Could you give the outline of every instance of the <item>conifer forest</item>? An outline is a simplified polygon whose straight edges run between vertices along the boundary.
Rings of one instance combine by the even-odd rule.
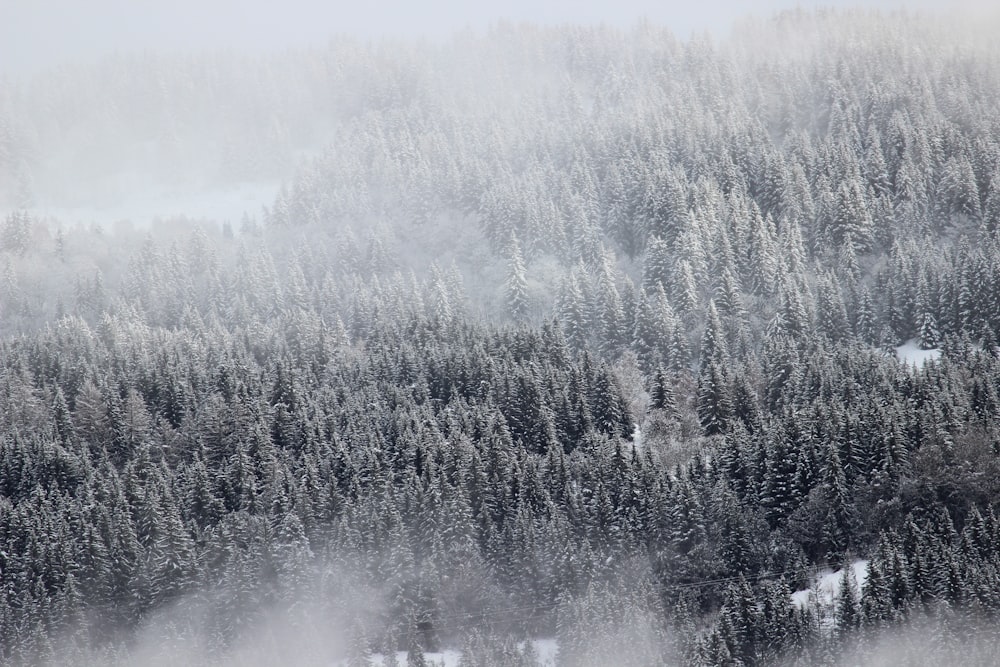
[[[123,53],[0,80],[0,665],[234,665],[538,667],[692,666],[709,667],[990,666],[1000,654],[1000,35],[1000,24],[914,13],[816,9],[742,19],[728,35],[680,37],[650,20],[630,26],[501,22],[436,40],[335,38],[323,47],[251,55],[233,51]],[[81,202],[122,200],[152,183],[170,192],[272,183],[238,215],[172,211],[149,222],[81,214]]]

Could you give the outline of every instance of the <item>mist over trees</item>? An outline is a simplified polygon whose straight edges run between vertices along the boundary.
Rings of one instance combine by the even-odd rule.
[[[0,85],[0,366],[0,662],[7,664],[369,664],[371,655],[461,649],[463,666],[536,665],[535,638],[557,638],[556,665],[743,665],[937,664],[959,652],[962,664],[993,664],[1000,607],[1000,352],[1000,54],[989,26],[900,14],[798,11],[740,24],[727,40],[681,39],[648,22],[632,28],[500,24],[482,35],[467,30],[442,43],[333,41],[327,48],[256,57],[229,54],[114,56],[94,65],[59,68]],[[147,182],[207,188],[272,179],[284,182],[273,203],[239,220],[169,219],[145,229],[125,222],[109,228],[39,214],[41,204],[114,199]],[[793,601],[826,568],[845,572],[833,601]],[[863,583],[845,564],[867,561]]]

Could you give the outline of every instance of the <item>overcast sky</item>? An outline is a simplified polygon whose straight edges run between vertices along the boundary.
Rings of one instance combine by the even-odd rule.
[[[333,34],[346,33],[367,37],[411,35],[445,36],[467,26],[481,30],[497,19],[551,23],[567,22],[588,23],[605,22],[628,27],[642,16],[667,25],[681,37],[705,30],[724,35],[733,19],[751,12],[768,15],[781,8],[856,5],[893,9],[903,6],[921,9],[969,5],[971,0],[797,0],[659,0],[422,0],[113,0],[0,0],[0,71],[29,71],[70,60],[90,60],[115,51],[209,49],[214,48],[271,49],[323,43]]]

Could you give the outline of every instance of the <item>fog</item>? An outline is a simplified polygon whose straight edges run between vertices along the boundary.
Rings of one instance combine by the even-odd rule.
[[[302,164],[325,150],[351,101],[310,98],[306,89],[294,87],[301,71],[316,64],[303,57],[307,50],[325,51],[332,42],[399,40],[394,48],[409,52],[421,39],[445,43],[464,31],[485,32],[503,22],[555,25],[610,26],[627,31],[644,19],[682,39],[705,34],[724,41],[734,23],[750,14],[751,4],[730,0],[691,3],[627,0],[623,2],[515,1],[495,7],[450,0],[420,3],[378,1],[369,3],[190,1],[168,3],[107,0],[80,2],[6,0],[0,8],[0,82],[5,74],[10,84],[0,91],[0,144],[6,129],[12,149],[6,166],[0,149],[0,215],[19,207],[66,224],[95,223],[108,227],[125,220],[142,227],[179,217],[232,223],[259,215]],[[990,12],[991,3],[960,0],[946,4],[923,0],[904,3],[907,11],[931,11],[947,15]],[[853,7],[857,3],[769,0],[752,4],[756,18],[794,7]],[[186,81],[177,71],[217,61],[224,71],[201,71]],[[901,3],[873,0],[862,6],[895,11]],[[99,105],[78,105],[91,94],[103,98]],[[161,108],[148,106],[150,96],[163,96]],[[214,89],[220,82],[229,89],[221,101]],[[463,85],[447,66],[441,74]],[[264,58],[247,66],[243,58]]]
[[[585,25],[603,23],[626,28],[642,18],[668,27],[680,37],[704,31],[722,36],[736,19],[748,14],[766,16],[781,9],[861,6],[882,10],[907,9],[948,13],[972,10],[987,11],[996,4],[983,0],[906,0],[868,0],[861,3],[849,0],[763,0],[751,3],[738,0],[711,0],[699,3],[645,0],[546,0],[542,2],[519,0],[493,4],[458,0],[346,2],[235,0],[156,2],[152,0],[95,0],[83,3],[72,0],[5,0],[0,6],[0,73],[27,72],[64,63],[92,59],[118,52],[150,50],[186,51],[228,49],[259,51],[320,46],[333,36],[346,34],[368,39],[384,37],[424,37],[440,39],[467,28],[481,30],[499,20],[545,24],[573,23]]]
[[[313,563],[294,575],[299,584],[263,576],[241,583],[253,592],[227,585],[194,590],[147,615],[115,644],[98,647],[91,638],[115,636],[115,629],[91,625],[85,617],[70,625],[25,663],[14,661],[18,667],[72,665],[83,667],[167,667],[181,665],[192,667],[265,667],[279,664],[324,667],[356,662],[370,652],[365,642],[380,640],[378,636],[365,636],[365,631],[383,630],[377,621],[386,612],[386,591],[353,586],[358,574],[345,568]],[[278,563],[279,569],[287,566],[287,561]]]
[[[995,632],[995,620],[979,614],[952,610],[942,605],[915,614],[909,618],[901,620],[890,629],[879,632],[866,632],[856,648],[846,650],[837,667],[936,667],[947,664],[965,667],[989,667],[996,664],[1000,643]]]

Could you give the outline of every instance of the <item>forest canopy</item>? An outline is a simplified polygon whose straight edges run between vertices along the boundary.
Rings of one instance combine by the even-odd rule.
[[[957,652],[963,665],[992,664],[1000,600],[1000,351],[1000,52],[992,25],[898,13],[797,11],[739,24],[730,38],[679,38],[648,21],[631,28],[505,24],[435,43],[335,40],[325,48],[254,57],[235,54],[127,55],[44,71],[0,87],[0,415],[0,662],[7,664],[369,664],[371,655],[461,649],[462,665],[535,665],[541,660],[531,640],[556,638],[558,665],[748,665],[937,664]],[[174,216],[148,226],[59,217],[82,201],[115,201],[148,184],[212,189],[248,182],[281,182],[269,204],[236,220]],[[797,595],[830,570],[843,573],[830,598]]]

